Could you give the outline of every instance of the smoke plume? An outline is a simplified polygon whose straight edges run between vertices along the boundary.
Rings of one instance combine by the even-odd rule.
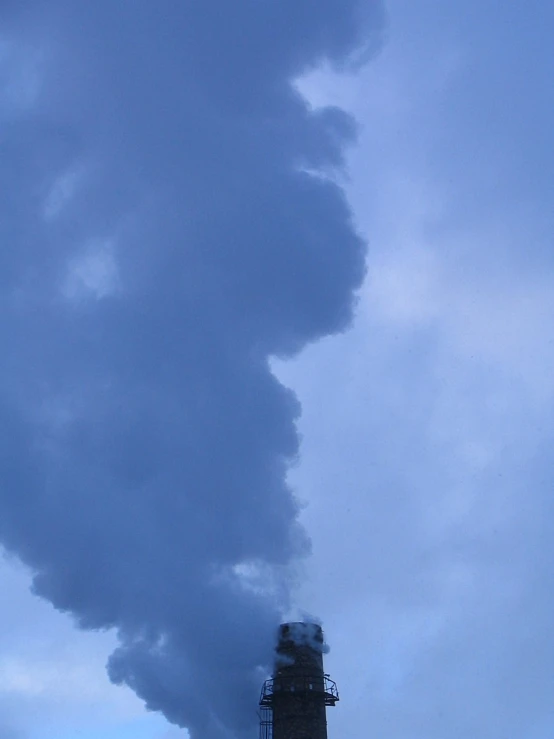
[[[343,166],[343,146],[354,135],[352,121],[338,109],[311,110],[291,82],[324,59],[337,66],[353,63],[373,47],[381,10],[371,0],[186,0],[31,1],[2,4],[0,45],[1,217],[0,284],[2,347],[0,414],[0,542],[33,570],[35,591],[86,629],[116,629],[120,644],[107,665],[112,681],[129,684],[149,707],[201,738],[251,732],[260,674],[270,661],[275,627],[287,602],[286,565],[309,548],[285,474],[298,452],[297,399],[272,376],[267,361],[273,356],[291,356],[309,342],[347,327],[364,270],[364,245],[353,229],[343,193],[329,175]]]

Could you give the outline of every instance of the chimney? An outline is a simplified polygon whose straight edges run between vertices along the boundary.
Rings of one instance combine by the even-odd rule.
[[[297,622],[282,624],[279,628],[273,677],[264,683],[260,699],[260,739],[327,739],[326,707],[335,705],[339,698],[336,684],[324,673],[323,664],[324,639],[321,626],[314,623]]]

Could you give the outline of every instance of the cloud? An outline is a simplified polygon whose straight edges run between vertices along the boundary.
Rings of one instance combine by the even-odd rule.
[[[295,78],[324,59],[337,66],[351,65],[376,42],[381,15],[379,4],[334,0],[236,4],[213,0],[198,4],[99,1],[87,7],[63,0],[46,4],[38,0],[25,4],[3,3],[2,61],[3,181],[1,278],[3,350],[0,465],[0,540],[34,572],[34,591],[85,628],[116,630],[120,645],[108,663],[112,680],[131,686],[153,710],[205,737],[251,731],[259,682],[270,657],[275,625],[288,602],[286,566],[310,549],[286,475],[298,452],[298,401],[272,374],[267,359],[292,355],[310,342],[348,327],[364,273],[365,243],[354,230],[344,192],[324,173],[341,169],[353,121],[337,108],[313,111],[292,85]],[[252,573],[268,573],[266,588]],[[42,684],[36,670],[29,687]]]
[[[309,577],[298,595],[321,615],[333,646],[326,667],[339,684],[341,703],[329,716],[330,734],[444,739],[456,737],[544,739],[552,735],[551,621],[552,603],[552,326],[554,321],[550,192],[536,158],[552,130],[552,112],[542,105],[552,64],[542,65],[549,46],[542,29],[553,11],[525,8],[525,46],[513,31],[514,15],[499,16],[493,3],[417,7],[391,1],[391,39],[380,59],[357,81],[327,78],[319,99],[326,104],[351,97],[363,131],[358,149],[353,154],[350,194],[362,230],[371,233],[367,279],[354,332],[313,345],[294,363],[275,364],[279,376],[302,399],[302,463],[291,473],[291,482],[311,502],[301,514],[313,537],[314,558],[306,565]],[[504,112],[522,95],[530,107],[518,105],[515,120]],[[456,61],[444,76],[439,62],[444,52]],[[535,127],[532,141],[520,133]]]
[[[297,392],[303,404],[301,465],[291,473],[291,482],[310,503],[301,514],[313,537],[314,559],[307,565],[308,584],[299,587],[298,597],[320,613],[333,646],[326,667],[338,683],[342,702],[329,717],[331,733],[355,734],[363,725],[392,737],[453,737],[463,734],[500,739],[511,731],[518,737],[549,737],[552,652],[550,634],[552,548],[551,543],[551,444],[552,390],[548,356],[554,309],[550,299],[554,286],[547,274],[518,275],[515,291],[483,274],[483,296],[476,295],[460,273],[453,275],[447,257],[427,241],[423,248],[427,255],[417,261],[425,276],[423,290],[400,292],[404,303],[399,313],[397,288],[415,260],[410,242],[395,243],[400,253],[389,258],[375,249],[369,260],[369,273],[381,289],[372,293],[371,279],[361,298],[360,315],[354,332],[312,347],[293,365],[277,365],[278,375]],[[472,232],[469,242],[479,249]]]
[[[14,728],[0,723],[0,736],[4,739],[24,739],[24,734],[15,729]]]
[[[2,600],[5,605],[0,615],[0,714],[5,724],[16,727],[29,739],[68,736],[77,730],[87,736],[110,735],[110,731],[121,734],[127,725],[136,727],[152,724],[146,716],[143,705],[128,688],[114,689],[106,673],[105,666],[108,655],[116,645],[115,634],[88,633],[77,631],[69,618],[57,613],[49,603],[35,597],[29,592],[30,574],[12,558],[2,558],[0,562],[0,577]],[[161,716],[158,723],[152,726],[163,725]]]

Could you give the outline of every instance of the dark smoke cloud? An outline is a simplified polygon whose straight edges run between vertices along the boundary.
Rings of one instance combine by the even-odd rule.
[[[201,737],[251,731],[259,668],[267,665],[274,629],[287,600],[283,568],[310,545],[297,524],[297,505],[284,478],[298,451],[296,398],[270,374],[268,357],[290,355],[321,336],[344,329],[352,317],[354,291],[364,278],[364,245],[353,229],[343,193],[330,177],[312,175],[337,171],[343,165],[343,147],[354,135],[351,119],[338,110],[311,111],[290,81],[325,58],[338,66],[353,63],[373,48],[381,12],[370,0],[205,0],[198,2],[103,0],[36,2],[2,4],[1,181],[0,324],[3,344],[0,445],[0,535],[2,543],[34,570],[34,590],[88,629],[116,628],[121,644],[108,663],[112,680],[130,685],[152,708]]]

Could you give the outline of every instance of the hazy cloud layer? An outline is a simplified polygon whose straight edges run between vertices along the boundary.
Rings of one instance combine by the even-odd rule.
[[[296,362],[279,366],[279,376],[295,387],[302,401],[302,462],[293,479],[311,504],[302,515],[313,536],[312,583],[303,593],[322,616],[333,647],[326,664],[341,688],[341,704],[329,715],[332,736],[385,736],[390,739],[505,739],[550,739],[554,734],[552,707],[554,650],[552,630],[554,563],[553,527],[554,303],[552,134],[554,109],[549,102],[554,62],[550,37],[554,7],[537,1],[518,8],[494,1],[459,3],[389,1],[390,40],[379,59],[355,80],[320,75],[308,83],[314,96],[347,104],[366,128],[352,159],[353,183],[350,194],[362,227],[371,235],[367,281],[354,331],[311,348]]]
[[[364,276],[364,244],[353,230],[343,192],[325,175],[343,166],[343,145],[353,138],[353,122],[338,109],[311,111],[290,81],[325,57],[338,65],[357,63],[373,50],[380,13],[377,4],[347,1],[156,3],[103,0],[87,5],[61,1],[2,4],[0,123],[2,132],[0,297],[3,349],[0,442],[0,539],[34,571],[34,590],[88,628],[117,628],[121,645],[109,661],[111,679],[129,684],[152,707],[202,737],[251,730],[260,667],[267,664],[273,629],[288,599],[280,568],[309,547],[297,520],[297,505],[284,478],[296,455],[298,402],[269,372],[268,356],[293,354],[308,342],[346,327],[352,315],[353,297]]]

